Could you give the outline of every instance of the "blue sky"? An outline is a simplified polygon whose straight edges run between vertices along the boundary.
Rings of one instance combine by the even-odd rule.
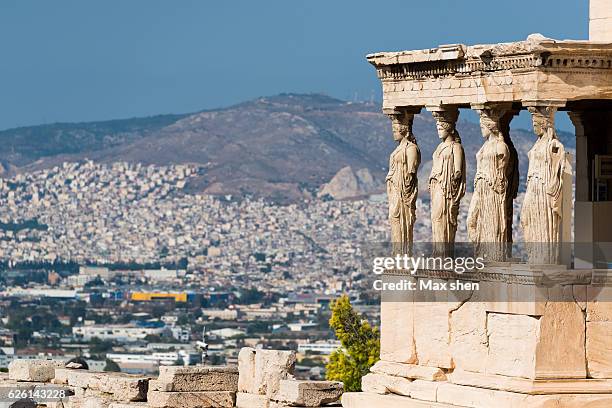
[[[380,86],[373,69],[363,58],[369,52],[424,48],[459,42],[467,44],[521,40],[534,31],[558,39],[586,39],[588,35],[588,0],[514,0],[510,2],[475,0],[382,1],[338,0],[249,0],[217,1],[198,0],[1,0],[0,5],[0,129],[60,121],[86,121],[192,111],[225,106],[253,98],[285,92],[321,92],[343,99],[380,99]],[[570,129],[567,120],[559,120],[560,127]],[[523,117],[516,124],[528,126],[527,118]]]

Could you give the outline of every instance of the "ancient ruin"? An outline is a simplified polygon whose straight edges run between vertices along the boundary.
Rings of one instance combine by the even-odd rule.
[[[464,274],[462,279],[479,283],[479,291],[381,294],[381,359],[362,380],[362,393],[345,393],[342,399],[344,408],[438,408],[545,407],[574,408],[612,407],[612,292],[607,285],[611,263],[601,243],[612,242],[611,160],[612,156],[612,3],[606,0],[591,0],[590,41],[558,41],[535,34],[519,42],[468,46],[457,43],[424,50],[376,53],[366,57],[376,70],[383,87],[383,111],[391,116],[426,109],[434,113],[442,143],[436,151],[430,183],[433,239],[439,244],[452,244],[458,222],[465,222],[476,250],[490,255],[483,270]],[[535,141],[529,152],[529,167],[520,219],[529,258],[521,263],[503,248],[512,238],[512,201],[516,197],[518,181],[516,150],[509,135],[509,121],[522,109],[531,112]],[[476,157],[464,157],[455,127],[459,108],[478,110],[484,142]],[[575,201],[572,197],[572,159],[554,132],[554,118],[556,111],[567,111],[576,128]],[[414,276],[395,269],[385,273],[386,281],[407,280],[417,282],[427,279],[444,284],[458,278],[451,270],[420,268]],[[457,220],[453,209],[463,194],[465,162],[478,166],[468,220]],[[569,254],[560,248],[573,240],[574,244]]]
[[[343,383],[332,381],[295,380],[293,373],[295,368],[296,356],[294,351],[265,350],[249,348],[243,348],[240,353],[238,366],[161,366],[158,378],[119,373],[95,372],[83,369],[70,368],[61,362],[49,360],[14,360],[9,367],[9,373],[0,375],[0,407],[103,408],[272,408],[336,406],[343,391]]]

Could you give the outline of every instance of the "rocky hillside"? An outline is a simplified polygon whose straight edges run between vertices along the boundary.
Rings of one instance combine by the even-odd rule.
[[[318,94],[301,95],[282,94],[277,96],[261,98],[226,108],[179,115],[162,115],[154,117],[72,124],[57,124],[11,129],[0,132],[0,161],[5,172],[11,173],[49,167],[65,161],[75,161],[87,158],[103,162],[126,161],[160,165],[184,163],[200,164],[205,171],[187,187],[192,191],[200,191],[208,193],[263,196],[278,201],[292,201],[319,194],[325,188],[336,190],[338,198],[350,196],[352,191],[340,192],[344,185],[360,193],[382,183],[387,166],[388,155],[394,147],[390,132],[390,123],[376,104],[346,102]],[[421,181],[425,181],[431,164],[428,160],[438,142],[433,119],[426,113],[416,117],[414,128],[423,156]],[[468,158],[469,173],[473,176],[476,152],[482,142],[478,124],[461,120],[459,127]],[[518,130],[512,136],[520,155],[522,174],[526,173],[526,154],[535,138],[530,132]],[[573,148],[573,136],[561,134],[568,148]],[[351,167],[342,171],[333,183],[329,181],[344,167]]]

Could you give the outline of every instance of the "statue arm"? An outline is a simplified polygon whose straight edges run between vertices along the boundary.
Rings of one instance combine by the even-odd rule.
[[[554,138],[548,147],[549,151],[547,153],[551,159],[550,164],[546,170],[548,172],[546,185],[548,194],[552,197],[554,210],[560,212],[563,170],[565,166],[565,150],[563,145],[557,140]]]
[[[458,179],[462,174],[464,166],[464,152],[462,146],[458,142],[453,145],[453,162],[454,166],[453,173],[453,178]]]
[[[510,157],[510,153],[507,145],[504,142],[496,144],[496,172],[494,182],[494,191],[500,194],[505,194],[508,186],[508,181],[506,173],[507,166],[508,166]]]
[[[466,187],[466,171],[465,154],[462,145],[459,143],[455,143],[453,146],[453,163],[452,186],[453,195],[457,204],[462,197],[465,193]]]
[[[404,174],[404,189],[408,194],[412,194],[413,185],[416,174],[418,163],[418,152],[416,146],[410,146],[405,149],[404,160],[403,159]]]

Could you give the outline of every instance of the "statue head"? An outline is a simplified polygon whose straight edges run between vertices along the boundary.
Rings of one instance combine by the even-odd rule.
[[[455,140],[459,138],[458,133],[456,130],[456,124],[458,117],[459,113],[458,109],[453,110],[435,111],[432,114],[432,115],[436,121],[436,126],[440,140],[446,140],[450,139]]]
[[[555,107],[529,107],[528,109],[532,116],[533,129],[535,134],[539,137],[543,137],[543,136],[555,138],[556,137],[554,129],[554,121]]]
[[[484,138],[495,137],[501,136],[500,127],[500,119],[502,112],[498,110],[492,109],[484,109],[479,111],[480,117],[480,125],[482,134]]]
[[[406,111],[395,114],[389,115],[392,120],[392,126],[393,136],[394,140],[398,142],[406,138],[409,140],[414,140],[414,136],[412,132],[412,128],[414,119],[414,113],[404,112]]]

